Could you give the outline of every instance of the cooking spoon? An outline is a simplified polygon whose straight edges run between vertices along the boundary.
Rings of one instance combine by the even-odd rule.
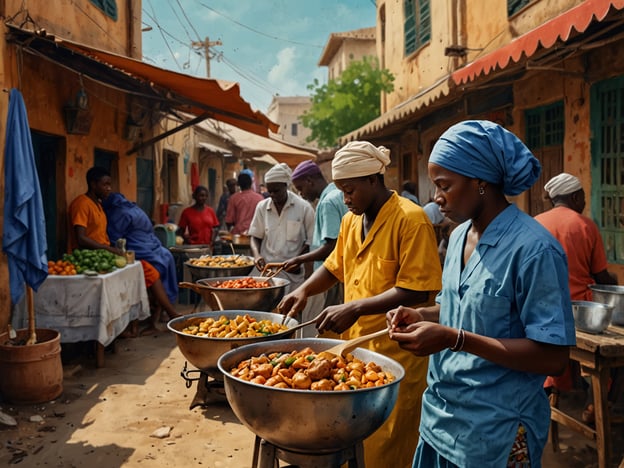
[[[288,331],[292,331],[297,330],[299,329],[315,323],[317,319],[318,318],[315,318],[308,321],[300,323],[294,326],[288,328]]]
[[[388,332],[388,328],[369,334],[365,335],[349,340],[343,342],[328,349],[323,351],[325,353],[329,353],[333,354],[337,356],[343,356],[359,346],[362,343],[370,340],[387,334]]]

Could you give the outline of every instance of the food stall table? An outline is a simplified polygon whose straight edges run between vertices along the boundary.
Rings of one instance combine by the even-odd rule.
[[[595,417],[595,429],[570,416],[557,407],[556,402],[551,408],[552,432],[553,448],[557,450],[557,422],[595,441],[597,449],[599,468],[608,468],[612,452],[611,429],[611,423],[615,421],[608,408],[608,390],[611,368],[624,367],[624,327],[611,325],[602,334],[591,334],[580,331],[576,332],[577,343],[570,351],[570,358],[580,364],[582,369],[590,375],[593,393]]]
[[[70,276],[49,276],[35,293],[34,302],[37,326],[58,330],[61,334],[61,342],[70,343],[93,340],[97,342],[97,366],[102,368],[104,359],[104,350],[134,319],[144,319],[150,316],[149,302],[144,279],[144,273],[139,261],[110,273],[93,276],[78,275]]]

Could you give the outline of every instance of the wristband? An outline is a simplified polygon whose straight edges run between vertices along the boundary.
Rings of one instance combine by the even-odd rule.
[[[455,344],[453,347],[449,348],[450,351],[455,352],[461,351],[463,348],[465,340],[465,333],[464,331],[461,327],[458,331],[457,339]]]

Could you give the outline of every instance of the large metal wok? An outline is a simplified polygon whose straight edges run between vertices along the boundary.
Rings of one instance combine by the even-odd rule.
[[[177,345],[187,361],[200,370],[217,369],[217,359],[224,353],[241,345],[293,337],[295,332],[290,330],[260,337],[238,338],[216,338],[186,334],[181,331],[190,325],[199,323],[210,317],[217,319],[222,315],[233,319],[238,315],[249,315],[257,320],[270,320],[274,322],[281,323],[283,315],[268,312],[243,310],[223,310],[219,311],[200,312],[187,315],[170,320],[167,326],[176,336]],[[288,317],[285,323],[289,328],[298,324],[297,320]]]
[[[269,279],[264,277],[252,277],[257,281],[268,281],[271,286],[264,288],[219,288],[215,284],[228,280],[233,280],[247,278],[246,276],[233,276],[231,277],[209,278],[199,280],[194,283],[180,283],[180,287],[186,287],[192,289],[200,294],[208,305],[213,309],[221,308],[225,310],[234,310],[242,308],[259,311],[272,311],[279,303],[283,297],[290,282],[286,279],[274,277]],[[213,293],[218,299],[218,303],[215,304]]]
[[[381,354],[359,347],[351,353],[366,362],[373,361],[396,377],[389,385],[349,391],[317,391],[273,388],[242,380],[231,375],[230,371],[243,360],[266,353],[299,351],[308,346],[318,353],[342,341],[324,338],[301,338],[251,344],[227,352],[218,359],[218,368],[224,376],[225,393],[230,406],[240,421],[258,436],[279,447],[295,452],[316,454],[337,452],[345,449],[366,438],[382,425],[393,409],[398,395],[399,383],[404,376],[404,369],[399,363]]]

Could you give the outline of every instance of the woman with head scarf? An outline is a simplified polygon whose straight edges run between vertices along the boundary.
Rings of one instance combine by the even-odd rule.
[[[301,287],[284,298],[278,309],[290,315],[302,310],[309,297],[325,291],[339,281],[344,284],[344,303],[324,308],[316,322],[318,330],[339,333],[341,338],[349,339],[386,328],[385,311],[403,304],[412,306],[432,304],[434,295],[441,288],[441,270],[433,227],[421,207],[387,188],[384,181],[384,173],[390,161],[389,151],[365,141],[353,141],[337,151],[332,162],[332,174],[335,185],[342,191],[344,201],[349,211],[343,216],[335,248],[323,263]],[[375,433],[364,441],[365,466],[373,467],[389,466],[398,467],[409,466],[418,438],[418,423],[422,393],[426,385],[427,360],[400,349],[397,343],[385,336],[362,345],[397,360],[406,369],[406,375],[400,386],[397,402],[389,418]]]
[[[419,444],[412,464],[416,467],[492,466],[540,466],[550,420],[549,402],[542,386],[547,375],[562,373],[568,362],[569,346],[575,345],[575,333],[568,287],[566,258],[561,246],[538,222],[509,202],[506,197],[517,195],[531,187],[538,177],[541,169],[538,161],[515,135],[496,124],[486,121],[466,121],[453,126],[443,134],[432,150],[428,167],[429,175],[436,187],[435,198],[445,216],[460,224],[451,235],[444,267],[442,290],[437,297],[435,306],[417,309],[400,307],[387,313],[391,336],[403,348],[421,356],[430,355],[427,389],[423,396]]]

